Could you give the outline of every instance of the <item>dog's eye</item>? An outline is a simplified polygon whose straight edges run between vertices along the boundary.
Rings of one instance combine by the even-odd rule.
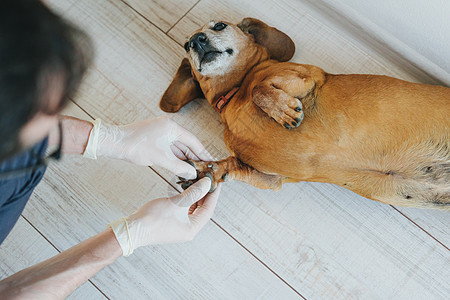
[[[189,42],[186,42],[184,45],[184,50],[185,48],[186,52],[189,52],[190,48],[189,46]]]
[[[227,24],[221,23],[216,23],[212,29],[212,30],[217,31],[221,31],[227,27]]]

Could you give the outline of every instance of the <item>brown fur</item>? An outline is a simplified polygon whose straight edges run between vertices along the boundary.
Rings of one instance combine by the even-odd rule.
[[[284,34],[258,20],[248,18],[236,26],[228,23],[231,27],[226,38],[235,40],[240,50],[238,55],[225,73],[216,75],[203,75],[194,67],[182,81],[178,73],[161,102],[161,109],[170,112],[176,111],[193,98],[186,99],[186,94],[199,95],[204,94],[210,104],[235,86],[240,86],[239,91],[221,113],[225,129],[225,141],[232,157],[226,160],[212,164],[196,163],[200,172],[209,171],[214,174],[215,184],[226,177],[246,182],[260,188],[280,189],[282,182],[310,181],[334,183],[371,199],[395,205],[435,208],[450,210],[450,89],[446,87],[412,83],[385,76],[369,75],[340,75],[328,74],[318,67],[287,62],[293,55],[290,39]],[[189,92],[184,81],[193,79],[197,81],[202,91]],[[258,33],[254,38],[248,28]],[[176,98],[176,94],[184,95],[184,99]]]

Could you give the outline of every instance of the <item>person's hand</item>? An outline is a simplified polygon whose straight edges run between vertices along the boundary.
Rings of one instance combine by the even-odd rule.
[[[213,193],[208,193],[211,185],[210,179],[205,177],[191,186],[182,193],[170,198],[162,198],[151,201],[147,203],[129,217],[121,219],[108,225],[112,228],[115,235],[122,249],[124,256],[128,256],[137,248],[145,245],[182,242],[191,241],[212,216],[220,193],[220,184]]]
[[[95,120],[84,155],[91,158],[95,158],[101,156],[118,159],[122,159],[136,164],[146,166],[157,165],[167,169],[179,176],[188,179],[195,179],[197,175],[195,168],[183,160],[187,159],[208,161],[213,160],[211,156],[206,150],[199,140],[191,133],[166,117],[161,117],[152,120],[148,120],[124,126],[118,126],[102,124],[101,120]]]

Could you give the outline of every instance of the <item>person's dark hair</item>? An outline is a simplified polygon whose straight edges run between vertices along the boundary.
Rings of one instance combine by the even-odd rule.
[[[92,54],[92,44],[88,37],[81,31],[53,12],[39,0],[0,0],[0,162],[20,150],[19,133],[20,129],[34,116],[39,112],[47,114],[56,114],[62,110],[78,87],[86,70],[90,63]],[[56,108],[47,101],[50,90],[56,84],[63,84],[57,90],[62,90],[62,96]]]

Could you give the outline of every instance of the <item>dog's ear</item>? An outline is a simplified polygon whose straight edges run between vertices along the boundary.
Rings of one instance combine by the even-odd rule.
[[[184,58],[181,63],[173,80],[161,98],[159,106],[163,111],[172,113],[178,111],[185,105],[191,101],[197,98],[205,98],[198,83],[192,76],[191,67],[189,62],[187,58]]]
[[[257,19],[251,18],[245,18],[237,25],[244,33],[248,33],[254,36],[255,42],[265,47],[267,50],[271,58],[280,61],[287,61],[291,59],[294,54],[295,50],[295,45],[293,41],[284,33],[273,27],[269,26],[263,22]]]

